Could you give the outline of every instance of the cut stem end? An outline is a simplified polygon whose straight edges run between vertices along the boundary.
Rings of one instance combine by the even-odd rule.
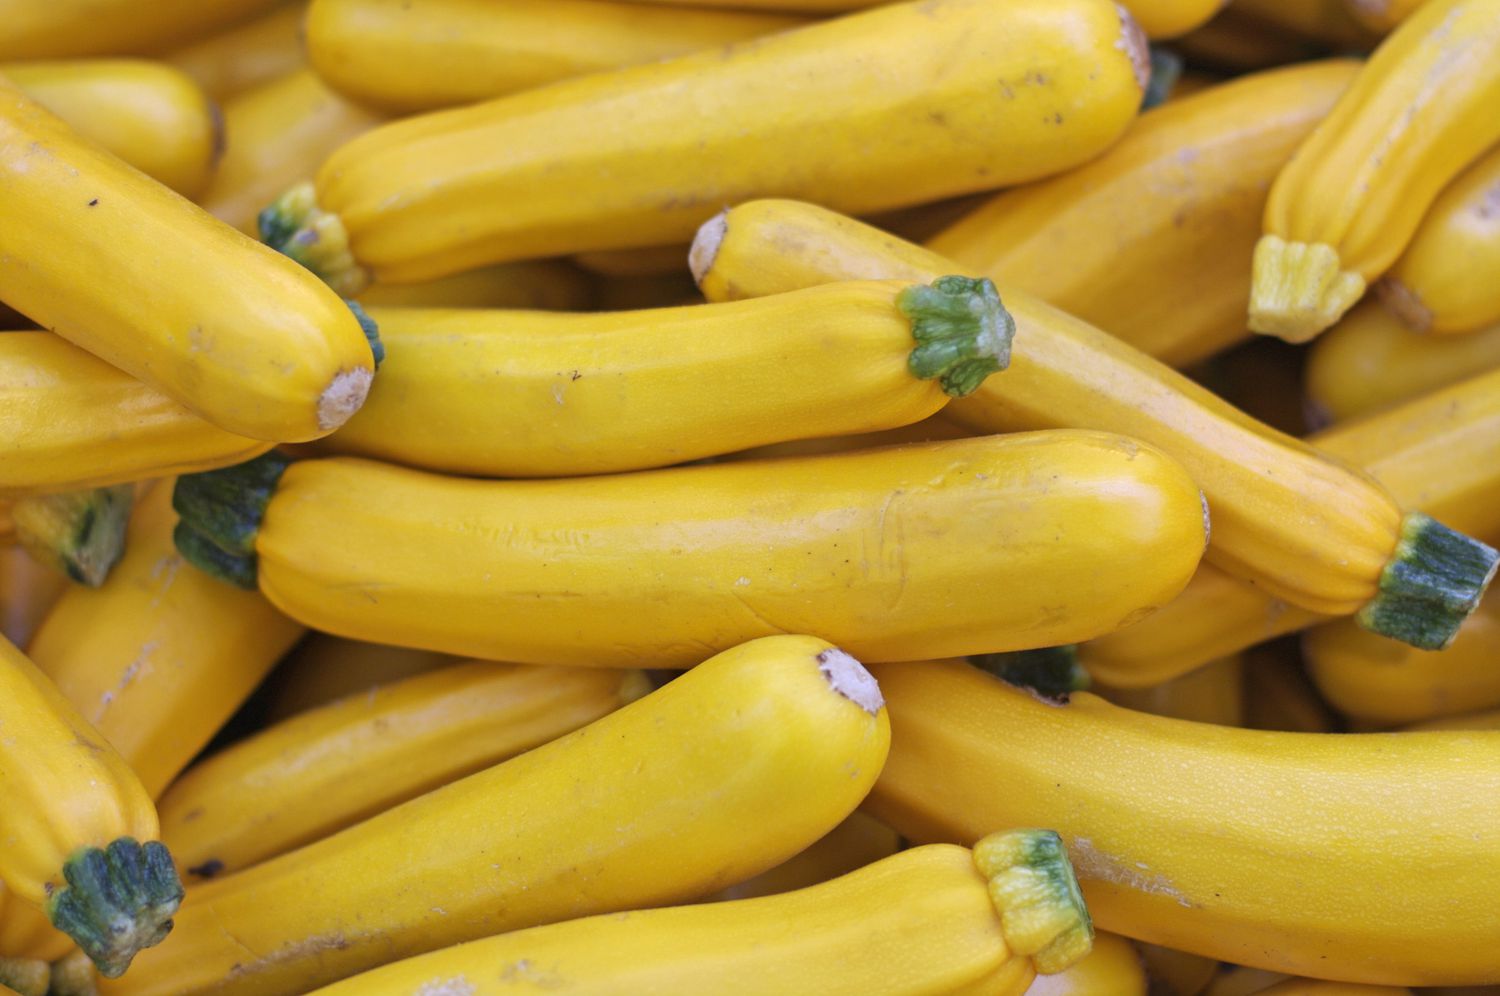
[[[860,662],[844,651],[835,648],[824,651],[817,656],[820,671],[832,689],[872,715],[877,714],[884,705],[883,695],[876,680]]]
[[[1424,650],[1440,650],[1452,642],[1464,621],[1474,610],[1500,564],[1500,553],[1481,542],[1449,528],[1420,513],[1411,513],[1404,519],[1395,552],[1381,574],[1378,594],[1357,613],[1358,623],[1368,630]]]
[[[953,397],[963,397],[978,389],[988,375],[1006,369],[1017,324],[1005,308],[993,283],[987,279],[944,275],[928,285],[912,285],[899,293],[896,300],[897,307],[910,322],[916,345],[908,358],[908,370],[920,380],[937,379],[943,391]]]
[[[130,838],[119,838],[104,848],[81,848],[64,863],[63,874],[67,884],[49,898],[48,914],[55,926],[70,936],[108,979],[123,975],[137,951],[161,943],[172,927],[172,918],[185,893],[166,848],[159,842],[140,843]]]
[[[720,248],[727,233],[728,221],[728,209],[718,213],[700,226],[689,249],[688,260],[690,270],[696,283],[701,288],[717,257]]]
[[[1320,243],[1288,242],[1274,235],[1264,235],[1257,244],[1253,260],[1252,287],[1248,324],[1253,331],[1278,337],[1293,343],[1306,342],[1335,323],[1365,292],[1365,280],[1360,274],[1342,269],[1337,251],[1331,246]]]
[[[972,849],[976,867],[988,881],[990,897],[1001,920],[1001,930],[1007,944],[1015,954],[1031,957],[1039,974],[1053,974],[1064,971],[1091,952],[1094,929],[1077,880],[1060,836],[1053,830],[1019,829],[992,834],[980,840]]]

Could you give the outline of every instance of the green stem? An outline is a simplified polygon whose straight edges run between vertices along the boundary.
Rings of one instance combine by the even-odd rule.
[[[976,391],[987,376],[1008,367],[1011,343],[1017,329],[1014,320],[1004,307],[993,283],[987,279],[944,275],[928,285],[912,285],[897,295],[896,306],[911,322],[912,334],[918,344],[908,358],[909,371],[920,380],[937,379],[946,394],[959,398]]]
[[[973,847],[976,868],[989,880],[989,894],[1001,919],[1001,929],[1007,945],[1016,954],[1032,957],[1038,973],[1053,974],[1065,970],[1090,953],[1094,934],[1092,922],[1062,840],[1054,830],[1018,829],[988,835]]]
[[[1141,107],[1142,111],[1158,106],[1166,102],[1181,75],[1183,67],[1183,58],[1172,50],[1153,44],[1150,48],[1151,74],[1150,81],[1145,90]]]
[[[1057,647],[970,656],[969,660],[971,664],[1013,685],[1028,689],[1045,698],[1065,702],[1070,693],[1087,689],[1091,682],[1089,674],[1079,662],[1075,645],[1066,645]]]
[[[210,540],[184,522],[179,521],[174,528],[173,535],[174,544],[184,560],[205,573],[246,590],[255,590],[258,585],[258,560],[256,556],[239,556],[225,552]]]
[[[1369,630],[1424,650],[1439,650],[1447,646],[1457,634],[1462,623],[1473,612],[1496,571],[1500,556],[1494,548],[1445,526],[1418,512],[1405,517],[1394,555],[1386,565],[1379,580],[1379,593],[1357,613],[1358,624]]]
[[[309,269],[342,296],[352,297],[369,284],[369,273],[354,259],[346,229],[337,215],[324,211],[317,205],[314,186],[310,181],[292,187],[258,215],[258,227],[263,242]]]
[[[0,984],[14,991],[21,996],[48,996],[51,979],[51,967],[44,961],[30,958],[10,957],[0,957]]]
[[[104,848],[81,848],[69,858],[62,869],[67,885],[50,896],[47,913],[56,927],[70,936],[108,979],[123,975],[137,951],[160,943],[171,929],[173,916],[185,894],[166,847],[154,841],[142,844],[130,838],[119,838]]]
[[[370,346],[372,354],[374,367],[377,371],[385,359],[385,350],[379,335],[378,325],[367,313],[358,302],[352,299],[346,299],[345,303],[349,307],[359,324]]]
[[[179,476],[173,494],[173,506],[181,518],[174,530],[174,541],[181,555],[199,569],[242,587],[253,589],[256,585],[255,542],[265,510],[290,460],[274,450],[240,464],[201,473]]]
[[[134,485],[126,484],[87,490],[21,498],[14,503],[11,513],[18,540],[39,562],[55,568],[77,582],[93,587],[100,586],[123,553],[126,527],[134,498]]]

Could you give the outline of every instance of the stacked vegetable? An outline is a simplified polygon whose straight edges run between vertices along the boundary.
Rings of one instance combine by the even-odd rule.
[[[1394,993],[1407,986],[1500,985],[1500,601],[1489,595],[1500,516],[1500,0],[1353,1],[1047,0],[338,0],[131,4],[120,0],[0,0],[0,301],[10,310],[0,354],[0,992],[51,994],[925,993]]]

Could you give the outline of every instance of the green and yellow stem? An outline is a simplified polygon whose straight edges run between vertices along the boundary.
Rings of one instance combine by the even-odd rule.
[[[345,226],[337,215],[324,211],[317,205],[314,185],[310,182],[304,182],[291,188],[258,215],[258,227],[262,241],[310,270],[342,296],[351,298],[370,283],[370,275],[354,258]]]
[[[48,996],[51,979],[51,967],[44,961],[28,958],[0,957],[0,986],[7,987],[21,996]]]
[[[1248,324],[1253,331],[1278,337],[1292,343],[1307,342],[1337,322],[1364,294],[1366,281],[1359,273],[1343,269],[1338,253],[1332,246],[1321,243],[1288,242],[1275,235],[1264,235],[1257,244],[1253,256],[1251,297]]]
[[[124,485],[55,494],[23,497],[14,502],[10,513],[18,540],[38,562],[57,569],[75,581],[93,587],[101,585],[123,553],[126,527],[134,498],[134,485]]]
[[[1379,593],[1357,613],[1358,624],[1373,632],[1425,650],[1441,650],[1453,640],[1465,619],[1474,611],[1496,571],[1500,553],[1485,544],[1449,528],[1418,512],[1405,517],[1395,552],[1379,578]]]
[[[1090,675],[1079,662],[1076,647],[1071,644],[1057,647],[970,656],[969,663],[1013,685],[1030,690],[1044,698],[1063,701],[1073,692],[1086,690],[1091,684]]]
[[[972,848],[976,867],[989,883],[989,893],[1001,920],[1001,929],[1008,947],[1017,955],[1032,957],[1037,973],[1054,974],[1066,970],[1091,952],[1094,929],[1076,877],[1059,834],[1051,830],[1019,829],[987,835]]]
[[[1174,51],[1154,44],[1150,48],[1151,78],[1145,89],[1141,107],[1143,112],[1166,102],[1181,76],[1183,68],[1183,58]]]
[[[241,587],[252,589],[256,586],[255,540],[268,503],[291,460],[274,450],[238,465],[179,477],[173,493],[173,506],[181,518],[174,530],[174,543],[184,558],[202,571]]]
[[[93,964],[82,950],[75,950],[51,966],[51,984],[46,996],[99,996],[97,974]]]
[[[374,367],[377,371],[385,359],[385,351],[380,337],[377,323],[369,316],[358,302],[352,299],[346,299],[345,303],[351,310],[359,324],[371,349]]]
[[[928,285],[912,285],[897,295],[897,307],[910,322],[917,345],[908,358],[909,371],[920,380],[937,379],[945,393],[956,398],[971,394],[991,374],[1005,369],[1009,363],[1011,343],[1017,329],[1014,320],[1004,307],[994,284],[988,279],[944,275]]]
[[[172,928],[172,918],[185,894],[167,849],[159,842],[142,843],[123,837],[102,848],[81,848],[65,862],[62,873],[67,884],[49,897],[46,911],[55,926],[73,939],[107,979],[123,975],[136,953],[161,942]]]

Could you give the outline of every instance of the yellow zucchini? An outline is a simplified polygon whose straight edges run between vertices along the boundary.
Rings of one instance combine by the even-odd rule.
[[[580,75],[659,60],[741,41],[807,24],[806,18],[709,9],[657,9],[608,0],[314,0],[309,7],[305,29],[308,60],[328,84],[356,102],[394,113],[411,113],[485,100]]]
[[[786,861],[752,878],[718,891],[704,901],[710,902],[745,899],[783,893],[823,883],[883,859],[903,849],[899,836],[887,826],[864,812],[856,810],[819,840]]]
[[[1366,300],[1349,312],[1340,323],[1319,338],[1308,351],[1304,376],[1307,399],[1317,420],[1336,421],[1363,415],[1449,385],[1500,366],[1500,324],[1463,336],[1425,336],[1411,331],[1377,301]]]
[[[78,943],[108,977],[121,975],[139,950],[159,943],[167,934],[183,891],[166,849],[157,839],[157,816],[149,796],[126,762],[63,696],[41,670],[9,642],[0,639],[0,799],[0,878],[19,899],[44,909],[52,923]]]
[[[474,310],[372,310],[388,357],[364,407],[319,450],[372,457],[429,469],[486,477],[555,477],[659,467],[792,439],[871,432],[917,422],[941,410],[949,398],[967,395],[1008,361],[1013,324],[989,281],[947,276],[927,286],[901,282],[846,282],[753,301],[607,314],[576,314]]]
[[[6,541],[0,539],[0,633],[18,646],[26,646],[37,626],[56,601],[70,585],[66,577],[39,564],[19,546],[5,545]]]
[[[404,804],[321,841],[195,889],[168,944],[147,954],[109,994],[157,994],[301,992],[380,964],[501,932],[581,916],[683,901],[756,874],[798,852],[837,824],[864,798],[888,751],[889,731],[878,688],[860,663],[824,641],[803,635],[753,641],[717,655],[666,686],[571,734]]]
[[[764,462],[743,462],[557,481],[471,481],[344,457],[285,464],[270,454],[237,468],[180,480],[175,501],[186,518],[177,545],[195,563],[241,584],[257,585],[276,606],[319,630],[381,642],[523,663],[687,668],[704,653],[762,636],[815,629],[868,659],[917,659],[937,649],[950,654],[1025,649],[1114,630],[1169,599],[1184,585],[1201,555],[1207,525],[1198,489],[1177,464],[1143,443],[1104,433],[1058,431]]]
[[[1026,991],[1026,996],[1147,996],[1148,982],[1142,961],[1131,942],[1116,934],[1097,932],[1094,937],[1092,949],[1089,954],[1061,973],[1038,976]]]
[[[511,96],[389,124],[343,146],[324,163],[313,187],[295,188],[262,215],[262,238],[312,268],[343,293],[355,293],[371,275],[384,282],[413,282],[496,262],[585,251],[681,242],[721,204],[757,195],[801,196],[854,212],[876,211],[1037,178],[1081,164],[1114,142],[1137,112],[1147,67],[1145,43],[1128,15],[1107,0],[938,0],[895,4],[716,51],[581,77]]]
[[[222,466],[242,461],[265,451],[271,444],[223,431],[161,392],[50,332],[0,332],[0,434],[9,441],[4,461],[0,461],[0,494],[18,496],[79,490]]]
[[[188,198],[195,197],[206,187],[222,149],[219,112],[194,81],[178,69],[151,60],[89,60],[0,64],[0,71],[34,100],[62,119],[75,132]]]
[[[373,373],[372,351],[361,323],[338,297],[294,264],[217,221],[197,207],[71,133],[65,125],[0,77],[0,212],[8,221],[0,231],[0,285],[5,301],[82,348],[141,379],[227,431],[276,442],[304,441],[331,432],[360,406]]]
[[[595,296],[594,284],[584,272],[562,260],[531,260],[495,265],[421,283],[396,285],[374,284],[360,293],[361,303],[369,307],[434,308],[497,308],[568,311],[588,310]]]
[[[0,883],[0,959],[15,959],[51,962],[61,958],[74,948],[72,940],[53,926],[44,913],[33,904],[21,900]]]
[[[1262,237],[1255,249],[1249,319],[1251,329],[1295,342],[1307,341],[1334,323],[1401,254],[1440,191],[1500,137],[1500,116],[1493,112],[1500,100],[1500,0],[1433,0],[1381,43],[1352,85],[1274,181],[1267,204]]]
[[[1372,479],[1246,416],[1200,385],[1110,336],[1016,290],[1005,288],[1005,301],[1020,330],[1002,386],[992,381],[944,409],[946,416],[977,431],[1000,432],[1056,427],[1084,427],[1119,432],[1159,447],[1184,464],[1206,495],[1215,521],[1207,560],[1289,602],[1329,614],[1359,614],[1364,626],[1422,647],[1443,646],[1471,608],[1494,571],[1496,552],[1419,514],[1404,516],[1390,494]],[[695,275],[710,301],[760,296],[852,277],[875,275],[921,280],[943,272],[964,272],[952,261],[819,207],[787,201],[760,201],[738,206],[704,224],[690,254]],[[1422,551],[1428,536],[1444,551],[1433,556]],[[1442,576],[1426,574],[1440,561]]]
[[[1134,710],[1167,717],[1228,726],[1244,726],[1243,667],[1238,655],[1223,658],[1180,676],[1150,687],[1117,689],[1106,686],[1094,686],[1091,690],[1112,703]]]
[[[1407,725],[1403,729],[1407,731],[1438,730],[1500,730],[1500,709],[1494,709],[1423,721]]]
[[[1357,18],[1372,30],[1384,32],[1394,28],[1416,11],[1427,4],[1428,0],[1346,0],[1348,7]]]
[[[314,632],[309,634],[278,664],[266,713],[267,723],[275,722],[344,697],[458,662],[461,658],[429,651],[356,641]]]
[[[1193,363],[1247,336],[1244,319],[1250,288],[1250,263],[1270,182],[1355,76],[1358,64],[1341,60],[1272,70],[1239,79],[1155,109],[1140,118],[1120,142],[1095,161],[1062,175],[999,194],[929,240],[927,247],[1009,287],[1021,289],[1101,328],[1174,367]]]
[[[11,505],[10,514],[17,540],[36,562],[54,569],[80,584],[96,587],[103,583],[123,552],[125,527],[134,499],[135,486],[124,484],[108,487],[19,498]]]
[[[161,55],[162,60],[180,69],[195,79],[213,100],[222,101],[294,71],[304,65],[301,34],[305,3],[282,1],[268,12]]]
[[[1419,985],[1468,984],[1500,978],[1500,949],[1490,943],[1500,902],[1500,791],[1500,739],[1485,733],[1326,735],[1249,731],[1156,717],[1117,708],[1085,692],[1062,704],[1044,702],[958,661],[876,666],[898,737],[866,808],[915,842],[975,840],[987,826],[1055,826],[1067,845],[1093,919],[1105,930],[1219,959],[1295,975],[1313,972],[1371,984]]]
[[[1432,204],[1403,254],[1376,287],[1382,301],[1416,332],[1467,333],[1500,323],[1500,145],[1455,179]]]
[[[171,543],[176,517],[170,506],[171,481],[159,484],[141,502],[130,524],[126,554],[102,588],[71,587],[45,617],[29,647],[31,657],[58,689],[134,770],[149,797],[156,797],[203,747],[303,631],[255,593],[235,590],[185,566]]]
[[[157,50],[230,25],[240,19],[269,9],[282,0],[216,0],[212,4],[191,0],[155,0],[148,4],[127,0],[0,0],[0,22],[7,27],[0,39],[0,61],[96,55],[133,54]]]
[[[177,779],[160,800],[161,837],[189,881],[231,873],[324,837],[417,796],[571,732],[649,691],[649,683],[641,671],[542,667],[471,662],[420,674],[329,704],[264,729],[205,759]]]

